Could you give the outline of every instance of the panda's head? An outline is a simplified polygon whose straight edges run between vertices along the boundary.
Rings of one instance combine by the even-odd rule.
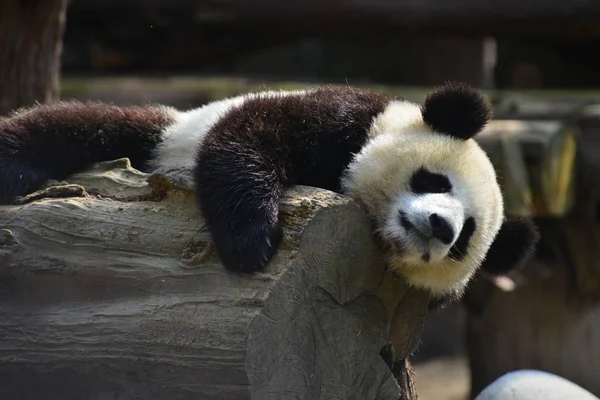
[[[392,101],[373,121],[368,142],[356,156],[345,173],[342,183],[346,192],[363,205],[375,221],[378,234],[388,249],[390,267],[405,276],[411,284],[429,289],[433,294],[461,292],[478,268],[493,274],[502,274],[520,265],[530,254],[539,234],[530,220],[505,220],[502,195],[493,165],[473,137],[483,129],[491,117],[491,109],[484,96],[466,85],[450,83],[437,89],[428,95],[423,106],[407,101]]]

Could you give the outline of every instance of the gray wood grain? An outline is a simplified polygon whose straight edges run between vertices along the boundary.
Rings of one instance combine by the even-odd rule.
[[[0,207],[0,399],[389,399],[412,398],[410,388],[401,389],[379,351],[390,341],[396,349],[394,359],[404,362],[417,345],[428,297],[421,292],[406,288],[401,278],[387,274],[379,251],[372,240],[370,223],[357,205],[346,197],[315,188],[295,187],[287,192],[282,209],[286,238],[266,271],[250,276],[223,269],[196,206],[185,171],[164,171],[151,177],[132,169],[126,159],[96,165],[62,183],[54,182],[40,192],[21,200],[19,205]]]

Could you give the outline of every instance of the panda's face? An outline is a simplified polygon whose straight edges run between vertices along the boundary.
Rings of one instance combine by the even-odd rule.
[[[390,266],[403,274],[412,284],[427,288],[436,293],[464,287],[484,258],[503,222],[503,202],[495,171],[487,156],[473,139],[465,140],[434,132],[424,123],[418,106],[404,102],[390,105],[374,122],[370,140],[349,166],[343,180],[345,191],[364,206],[376,222],[377,232],[390,249]]]
[[[421,167],[412,172],[408,185],[396,194],[392,194],[395,199],[388,211],[389,215],[383,219],[382,236],[392,242],[397,242],[397,246],[406,249],[404,257],[407,262],[417,264],[421,261],[426,263],[442,261],[445,257],[464,258],[466,247],[474,232],[475,225],[471,206],[467,196],[461,196],[461,192],[465,192],[459,179],[454,179],[443,171],[435,172],[425,166]],[[458,242],[460,235],[463,239]]]

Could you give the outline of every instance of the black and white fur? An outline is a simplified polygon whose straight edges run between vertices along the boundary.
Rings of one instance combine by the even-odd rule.
[[[129,156],[134,166],[143,170],[185,168],[193,170],[198,201],[224,265],[233,270],[254,271],[263,269],[277,249],[283,234],[278,214],[280,198],[286,187],[296,184],[308,185],[348,194],[364,207],[375,223],[377,233],[388,254],[390,268],[403,274],[411,284],[428,289],[436,296],[461,292],[478,268],[493,274],[503,273],[520,264],[529,256],[537,239],[537,233],[531,221],[504,219],[502,195],[492,165],[483,151],[472,138],[481,131],[491,116],[489,105],[480,93],[462,84],[448,84],[432,91],[423,106],[387,95],[349,87],[323,87],[304,91],[254,93],[214,102],[186,112],[163,106],[121,107],[97,103],[60,102],[17,111],[8,118],[0,119],[0,202],[5,204],[37,189],[48,179],[61,179],[93,162]]]

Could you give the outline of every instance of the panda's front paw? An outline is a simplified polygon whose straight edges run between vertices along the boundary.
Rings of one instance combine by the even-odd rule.
[[[225,267],[231,270],[246,272],[256,272],[264,269],[267,264],[276,252],[283,235],[283,231],[279,223],[272,224],[265,221],[245,226],[236,233],[215,233],[213,240],[215,241],[222,262]]]

